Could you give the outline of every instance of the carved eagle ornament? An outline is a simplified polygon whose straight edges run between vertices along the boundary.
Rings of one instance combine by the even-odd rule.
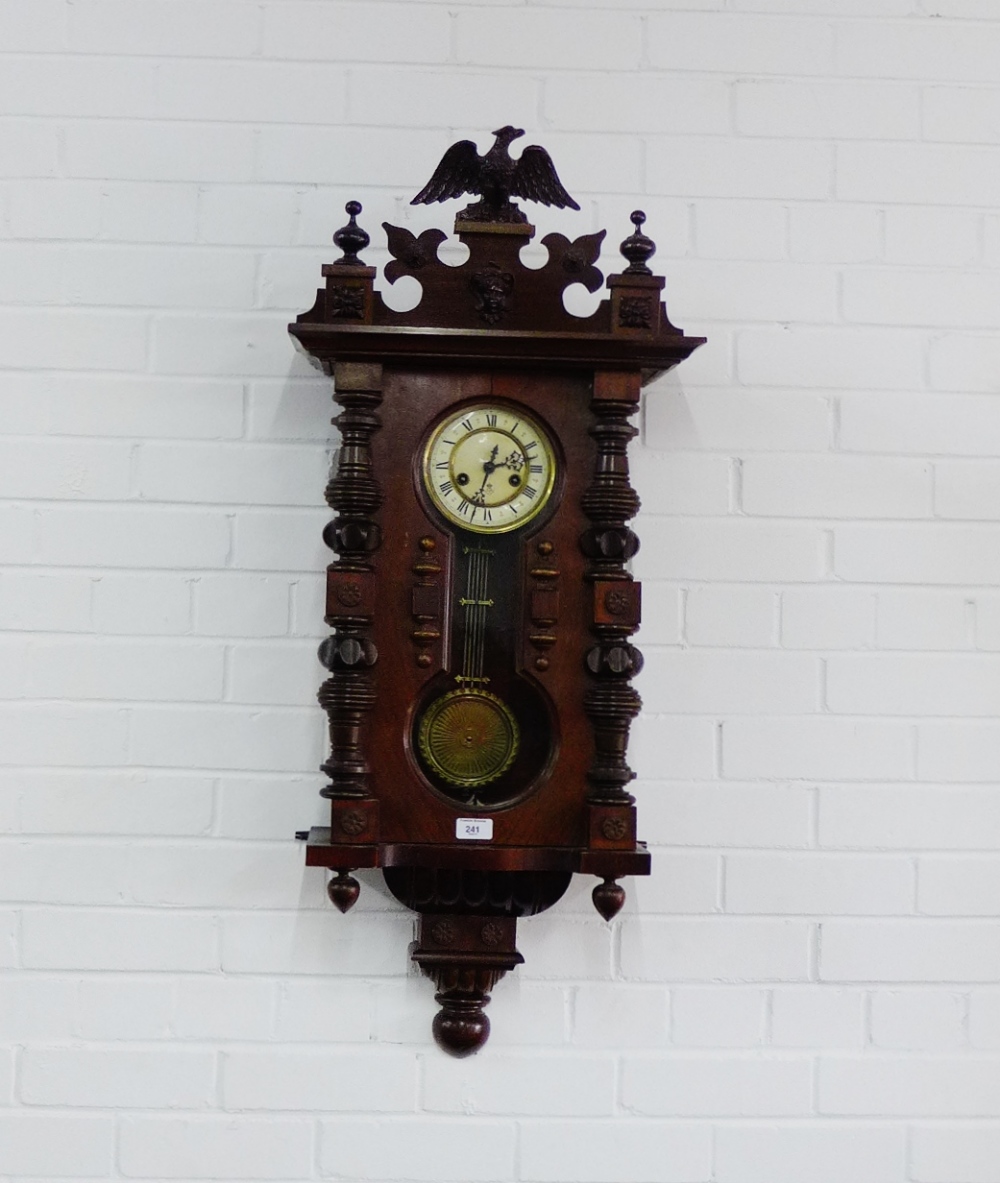
[[[509,199],[513,196],[560,208],[580,208],[560,182],[551,158],[546,150],[536,145],[527,146],[516,161],[509,154],[508,149],[513,140],[525,134],[524,130],[508,125],[494,132],[495,144],[481,157],[473,140],[462,140],[452,145],[445,153],[428,183],[412,200],[411,204],[428,204],[452,199],[467,193],[482,196],[480,201],[469,206],[458,215],[460,220],[478,221],[522,222],[527,220],[522,211]]]

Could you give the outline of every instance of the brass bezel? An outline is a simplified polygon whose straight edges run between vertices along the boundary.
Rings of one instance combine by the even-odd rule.
[[[516,719],[508,706],[498,696],[483,690],[462,688],[445,693],[431,702],[419,720],[417,736],[420,751],[429,768],[442,780],[451,785],[463,788],[477,788],[496,781],[510,768],[517,756],[520,746],[520,733]],[[509,748],[503,763],[486,775],[469,777],[457,776],[443,765],[431,747],[429,731],[437,717],[452,703],[459,699],[474,699],[487,701],[507,726],[510,736]]]
[[[511,404],[499,401],[491,402],[484,401],[463,406],[443,419],[429,435],[424,447],[421,465],[421,479],[426,493],[434,508],[450,523],[472,533],[491,535],[511,532],[521,528],[536,518],[547,505],[556,483],[558,461],[556,451],[548,431],[542,426],[537,417],[519,404]],[[501,524],[475,524],[452,510],[439,496],[430,471],[430,457],[437,440],[452,426],[471,413],[493,411],[509,413],[515,408],[521,419],[531,424],[540,441],[549,465],[545,486],[539,490],[539,496],[525,515],[512,522]]]

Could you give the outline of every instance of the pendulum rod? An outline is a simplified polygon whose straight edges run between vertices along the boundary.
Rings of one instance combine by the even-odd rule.
[[[466,588],[466,594],[458,601],[465,611],[462,673],[455,678],[458,683],[465,686],[480,686],[488,684],[489,678],[484,676],[486,627],[487,613],[494,605],[495,601],[488,596],[489,586],[489,567],[494,551],[481,547],[464,547],[463,552],[468,558]]]

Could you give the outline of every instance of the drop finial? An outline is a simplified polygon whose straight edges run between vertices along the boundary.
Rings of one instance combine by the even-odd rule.
[[[358,252],[368,246],[371,237],[357,224],[356,217],[363,210],[360,202],[352,200],[346,203],[345,210],[351,220],[333,234],[333,241],[343,252],[343,256],[336,261],[336,265],[347,266],[365,266],[363,262],[358,256]]]
[[[656,251],[656,243],[642,232],[641,228],[646,220],[646,213],[641,210],[635,210],[629,215],[634,227],[633,233],[620,244],[620,252],[630,263],[623,274],[641,275],[648,276],[653,275],[651,270],[646,263]]]
[[[603,882],[594,888],[592,894],[592,900],[596,909],[606,921],[611,921],[624,905],[626,897],[624,889],[611,877],[605,877]]]
[[[338,869],[336,877],[331,879],[328,883],[327,888],[328,895],[332,903],[344,914],[355,905],[360,893],[360,883],[344,869]]]

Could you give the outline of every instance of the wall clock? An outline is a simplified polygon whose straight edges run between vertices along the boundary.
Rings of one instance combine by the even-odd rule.
[[[314,307],[288,328],[298,344],[333,380],[342,448],[325,496],[335,515],[323,535],[336,557],[327,570],[326,622],[332,629],[319,654],[330,673],[318,696],[329,717],[331,752],[323,766],[331,823],[305,833],[307,864],[330,869],[329,898],[345,912],[359,896],[354,869],[380,867],[390,892],[420,916],[413,958],[438,986],[434,1035],[445,1050],[461,1056],[482,1047],[490,1030],[484,1008],[499,977],[522,961],[515,944],[517,920],[555,905],[576,872],[596,876],[593,904],[610,921],[625,901],[619,878],[650,872],[649,854],[639,841],[625,749],[640,700],[630,681],[642,662],[630,639],[640,621],[640,588],[628,569],[639,542],[629,525],[640,505],[629,483],[627,453],[643,384],[686,358],[703,341],[672,326],[648,261],[655,251],[638,210],[621,250],[628,265],[607,280],[608,296],[588,318],[567,313],[562,293],[576,282],[595,293],[605,281],[596,264],[604,234],[546,235],[547,264],[525,268],[519,254],[535,233],[513,196],[576,209],[544,149],[531,145],[514,161],[507,146],[523,132],[507,126],[484,157],[466,140],[450,148],[415,202],[445,201],[467,192],[480,198],[457,215],[454,231],[470,252],[462,266],[447,266],[437,255],[446,234],[384,225],[391,257],[384,279],[413,276],[423,288],[420,302],[407,313],[388,309],[375,289],[375,271],[358,257],[371,240],[357,224],[360,203],[347,203],[348,223],[333,235],[343,257],[325,267]]]

